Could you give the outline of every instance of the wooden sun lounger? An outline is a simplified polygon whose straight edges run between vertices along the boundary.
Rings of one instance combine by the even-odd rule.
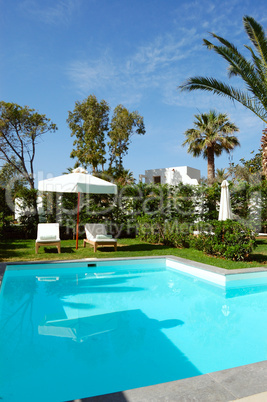
[[[111,238],[113,237],[108,237],[106,233],[106,228],[104,224],[87,224],[86,223],[85,228],[86,237],[83,242],[83,246],[86,247],[86,243],[92,244],[94,248],[94,252],[96,252],[98,246],[113,246],[115,251],[117,251],[117,239]]]
[[[61,254],[61,243],[59,235],[59,224],[57,223],[40,223],[39,225],[38,223],[37,234],[37,238],[35,246],[35,251],[37,255],[38,253],[39,247],[42,246],[56,246],[59,254],[60,252]]]

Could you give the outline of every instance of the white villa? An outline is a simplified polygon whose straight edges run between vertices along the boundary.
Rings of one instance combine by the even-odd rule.
[[[145,175],[139,175],[139,181],[142,182],[143,178],[145,183],[149,184],[153,183],[176,185],[181,182],[184,184],[188,184],[197,185],[200,179],[200,170],[186,166],[182,166],[178,167],[175,167],[156,169],[145,170]]]

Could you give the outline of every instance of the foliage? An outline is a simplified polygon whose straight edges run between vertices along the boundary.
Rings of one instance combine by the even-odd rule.
[[[212,110],[208,113],[204,113],[199,115],[195,115],[194,128],[189,129],[185,132],[186,140],[182,143],[183,146],[188,145],[188,153],[190,153],[195,157],[196,157],[202,154],[204,158],[208,160],[208,172],[207,176],[209,185],[213,183],[215,178],[215,167],[214,156],[220,156],[223,151],[230,152],[235,146],[240,145],[236,136],[230,134],[239,131],[236,125],[228,120],[227,114],[217,113]]]
[[[20,222],[24,229],[26,238],[36,237],[37,229],[37,223],[36,216],[34,212],[35,210],[35,206],[37,195],[37,190],[33,189],[29,189],[23,186],[17,193],[17,197],[19,198],[21,211],[25,212],[20,216]]]
[[[233,186],[234,185],[230,185],[231,197],[231,202],[232,212],[241,219],[246,220],[250,217],[249,216],[250,194],[251,188],[248,182],[241,182],[241,183],[237,183]]]
[[[240,164],[236,164],[236,165],[232,163],[228,169],[229,174],[233,182],[244,181],[250,183],[254,185],[259,184],[263,179],[264,181],[264,176],[262,176],[262,150],[259,150],[252,158],[246,161],[243,157],[240,160]],[[250,153],[252,154],[255,152],[253,151]]]
[[[197,217],[194,221],[201,220],[207,221],[215,219],[218,219],[218,210],[217,206],[218,206],[220,200],[221,188],[220,184],[215,182],[212,186],[208,186],[204,184],[197,186],[195,198],[196,198]]]
[[[105,154],[105,135],[108,130],[109,114],[109,107],[105,100],[98,101],[95,95],[91,95],[81,103],[77,101],[73,112],[69,112],[69,116],[67,121],[71,130],[71,136],[77,136],[73,144],[75,148],[72,151],[70,156],[73,158],[77,158],[80,164],[86,169],[88,165],[92,165],[93,172],[97,171],[99,164],[103,169],[106,161]]]
[[[169,211],[173,212],[167,216],[169,220],[176,218],[180,224],[184,222],[193,223],[197,218],[197,213],[196,206],[197,202],[196,193],[196,186],[190,185],[186,185],[182,183],[177,184],[179,185],[173,187],[174,199],[176,201],[174,205],[174,209]]]
[[[15,157],[11,156],[12,163],[6,162],[2,167],[0,171],[0,185],[5,188],[11,193],[11,198],[15,196],[17,190],[23,186],[27,186],[27,181],[22,177],[20,176],[18,171],[16,167],[14,167],[18,165],[22,170],[22,165],[18,162],[16,162]]]
[[[219,221],[210,221],[211,229],[213,231],[205,231],[201,232],[194,242],[194,247],[210,255],[213,255],[236,261],[240,261],[247,260],[252,251],[256,247],[255,234],[252,229],[248,228],[247,226],[233,220]]]
[[[143,135],[145,134],[145,129],[143,119],[136,111],[130,113],[123,105],[118,105],[114,110],[113,116],[111,121],[110,130],[108,134],[110,140],[108,143],[110,155],[110,162],[109,167],[110,169],[115,166],[118,171],[123,170],[122,158],[128,153],[129,146],[131,141],[131,138],[134,134]]]
[[[162,216],[158,215],[151,221],[151,216],[145,215],[138,218],[138,235],[139,239],[150,243],[161,243],[171,247],[186,248],[190,246],[203,251],[207,254],[217,256],[236,261],[242,261],[247,259],[255,247],[255,235],[253,231],[246,226],[232,220],[224,221],[212,221],[207,224],[203,223],[198,226],[202,226],[202,230],[196,238],[192,234],[192,226],[188,223],[179,224],[178,221],[171,222],[164,220]]]
[[[4,235],[6,228],[6,227],[10,225],[11,220],[13,220],[12,213],[6,202],[5,193],[5,189],[0,186],[0,234],[3,235]]]
[[[215,180],[217,182],[220,184],[225,180],[229,179],[230,173],[226,171],[226,168],[221,168],[223,169],[216,169]]]
[[[258,204],[260,208],[260,218],[261,226],[262,226],[259,231],[267,233],[267,181],[265,180],[264,180],[261,185],[258,189],[260,196],[260,203],[258,203]]]
[[[41,196],[42,200],[42,210],[39,218],[41,222],[44,222],[51,223],[59,221],[60,217],[60,213],[59,210],[61,203],[61,193],[43,192]]]
[[[152,221],[151,216],[152,215],[146,214],[137,218],[138,226],[138,236],[141,240],[146,241],[152,243],[163,243],[164,239],[164,218],[159,214],[154,217]]]
[[[167,220],[177,220],[180,222],[186,221],[193,222],[196,217],[197,212],[195,210],[195,192],[196,186],[186,185],[180,183],[176,186],[153,184],[138,183],[137,185],[124,187],[120,189],[120,198],[125,197],[130,201],[131,199],[131,214],[135,216],[142,216],[146,214],[150,215],[152,220],[159,214],[163,216]]]
[[[12,174],[16,171],[19,180],[26,181],[32,191],[34,188],[34,167],[33,165],[36,152],[36,146],[39,139],[42,135],[48,132],[55,132],[57,129],[56,125],[49,120],[45,115],[42,115],[27,106],[22,107],[17,104],[4,102],[0,102],[0,158],[6,162],[4,175],[7,173],[7,167]],[[33,206],[36,223],[38,219],[37,207],[36,198],[33,203]]]
[[[257,153],[250,159],[246,161],[244,158],[240,159],[240,162],[248,169],[250,173],[257,173],[257,172],[261,173],[262,169],[262,151],[260,148]],[[254,154],[254,151],[252,151],[251,154]]]
[[[150,214],[146,214],[137,218],[138,226],[138,238],[143,241],[146,241],[150,243],[161,243],[171,247],[189,247],[190,241],[190,224],[186,223],[180,225],[177,220],[173,221],[164,220],[164,216],[160,215],[154,216],[152,220]]]
[[[113,116],[109,127],[109,107],[106,101],[98,101],[95,95],[91,95],[82,102],[76,102],[74,111],[69,113],[67,121],[71,130],[71,136],[76,136],[74,143],[74,148],[71,153],[71,158],[77,158],[76,167],[79,163],[85,168],[91,166],[94,173],[101,172],[108,175],[121,184],[133,182],[132,173],[123,168],[123,158],[128,152],[131,139],[134,134],[142,135],[145,134],[145,129],[143,119],[136,111],[131,112],[122,105],[118,105],[114,110]],[[107,160],[106,149],[108,148],[109,154],[109,163],[107,171],[104,166]]]
[[[190,245],[192,240],[192,236],[191,232],[192,230],[192,226],[188,223],[178,224],[178,222],[173,221],[175,222],[166,222],[165,224],[165,228],[164,239],[163,243],[168,246],[179,248],[188,248]]]
[[[119,169],[115,167],[112,167],[105,171],[104,171],[97,175],[99,177],[105,180],[111,181],[120,186],[124,186],[131,185],[135,183],[135,179],[132,172],[130,170],[122,168]]]
[[[34,171],[33,166],[36,150],[36,145],[39,138],[44,134],[51,131],[55,132],[57,129],[56,125],[49,120],[46,116],[38,113],[26,106],[22,107],[14,103],[9,103],[1,101],[0,104],[0,157],[6,162],[13,166],[22,177],[29,185],[32,190],[34,187]]]
[[[244,158],[240,159],[240,163],[235,165],[231,164],[228,170],[231,176],[230,188],[232,209],[235,215],[244,222],[248,222],[259,232],[267,230],[266,222],[267,216],[266,210],[267,206],[266,191],[267,183],[265,178],[262,174],[262,152],[260,149],[252,158],[246,161]],[[253,150],[250,154],[254,154]]]

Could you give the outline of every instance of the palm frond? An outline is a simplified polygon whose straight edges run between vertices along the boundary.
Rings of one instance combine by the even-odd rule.
[[[251,46],[245,45],[244,45],[246,49],[248,49],[250,51],[254,65],[254,68],[256,72],[260,75],[262,74],[264,70],[262,68],[262,59],[256,55]]]
[[[210,33],[211,36],[219,41],[222,45],[230,50],[231,50],[231,52],[237,56],[242,58],[243,57],[241,53],[240,53],[235,45],[223,38],[219,36],[214,33]],[[210,42],[205,39],[203,39],[204,44],[206,44]],[[217,46],[215,45],[209,46],[210,49],[213,49],[214,46]]]
[[[189,91],[199,89],[212,92],[217,95],[228,97],[233,101],[237,101],[249,109],[267,124],[267,38],[261,25],[255,21],[252,17],[246,16],[243,19],[244,28],[254,48],[244,45],[249,51],[251,56],[251,60],[245,58],[231,42],[211,32],[211,36],[219,42],[219,46],[205,39],[203,41],[207,48],[212,50],[223,58],[228,64],[228,71],[229,77],[236,76],[240,77],[246,85],[246,90],[240,90],[217,80],[213,78],[197,77],[190,78],[187,82],[178,87],[181,89]]]
[[[264,90],[266,90],[266,85],[261,73],[259,75],[259,69],[261,69],[261,64],[258,64],[256,70],[254,64],[246,59],[231,43],[216,35],[211,34],[223,44],[222,46],[213,45],[212,49],[229,63],[228,72],[229,70],[229,77],[234,76],[240,76],[246,83],[249,89],[254,93],[256,90],[258,95]]]
[[[244,27],[247,34],[259,54],[261,59],[265,66],[265,69],[267,69],[267,39],[264,31],[262,27],[256,20],[251,17],[247,16],[246,15],[243,19],[243,21]]]
[[[234,74],[235,75],[241,75],[245,65],[246,70],[253,74],[254,72],[253,64],[250,63],[238,50],[232,43],[214,33],[211,33],[212,36],[220,42],[223,46],[218,46],[213,44],[205,39],[203,41],[206,46],[210,49],[214,50],[218,54],[224,58],[229,64],[229,68],[230,76]]]
[[[211,92],[217,95],[222,96],[228,97],[230,100],[239,102],[253,112],[267,124],[267,95],[265,100],[261,101],[255,97],[249,97],[247,93],[243,91],[237,89],[213,78],[203,77],[191,77],[183,84],[178,87],[181,91],[187,91],[189,92],[198,89],[205,91]]]

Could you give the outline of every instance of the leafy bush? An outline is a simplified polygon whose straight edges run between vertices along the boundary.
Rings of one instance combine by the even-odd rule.
[[[138,232],[138,236],[141,240],[146,241],[150,243],[163,243],[164,239],[164,219],[161,215],[153,216],[150,214],[146,214],[137,218]]]
[[[256,246],[255,234],[252,229],[238,222],[231,220],[224,221],[214,221],[210,222],[212,232],[204,231],[194,240],[194,247],[205,252],[207,254],[214,255],[237,261],[247,260],[250,254]]]
[[[193,236],[193,229],[196,228],[189,223],[180,224],[178,220],[172,221],[165,220],[162,215],[152,216],[154,215],[146,214],[138,219],[138,235],[141,240],[151,243],[161,243],[172,247],[183,248],[192,247],[203,251],[207,254],[229,259],[236,261],[240,261],[248,259],[250,254],[256,246],[255,235],[253,230],[242,224],[232,220],[222,221],[200,222],[197,224],[197,228],[200,233],[198,236]]]
[[[164,219],[164,216],[160,215],[154,216],[147,214],[143,216],[138,218],[138,236],[141,240],[146,241],[150,243],[162,243],[171,247],[184,248],[189,247],[190,243],[190,223],[179,224],[178,220],[170,221]]]
[[[163,243],[169,246],[175,247],[178,248],[187,248],[189,247],[191,242],[190,225],[189,223],[180,224],[179,225],[177,221],[173,222],[165,222],[164,231],[164,239]]]

